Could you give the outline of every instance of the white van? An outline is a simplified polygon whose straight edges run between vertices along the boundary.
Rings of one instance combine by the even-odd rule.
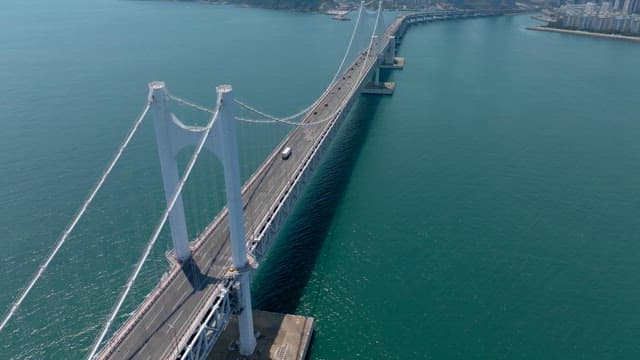
[[[287,160],[290,156],[292,151],[291,147],[287,147],[289,146],[285,147],[281,153],[282,158],[283,160]]]

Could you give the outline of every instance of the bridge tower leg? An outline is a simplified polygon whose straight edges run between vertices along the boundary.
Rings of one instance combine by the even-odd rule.
[[[388,36],[388,44],[382,56],[382,60],[380,64],[380,68],[391,69],[403,69],[405,60],[403,57],[396,57],[397,43],[395,36]]]
[[[221,133],[220,139],[221,145],[219,155],[223,163],[229,220],[233,265],[238,273],[238,280],[240,288],[239,298],[241,307],[241,311],[238,316],[240,339],[240,354],[245,356],[252,355],[256,346],[256,340],[254,332],[250,285],[250,273],[252,269],[248,261],[244,231],[243,208],[240,185],[241,183],[235,120],[233,114],[232,86],[228,85],[221,85],[216,88],[220,99],[220,111],[218,117]]]
[[[174,154],[174,146],[172,140],[172,133],[169,127],[171,122],[171,115],[167,107],[168,101],[165,85],[163,82],[152,82],[149,86],[151,107],[163,182],[166,202],[169,203],[177,188],[179,181],[178,169]],[[187,230],[182,196],[180,195],[175,204],[170,214],[169,219],[172,238],[176,257],[178,261],[183,262],[187,261],[191,256],[191,252],[189,247]]]
[[[366,84],[360,91],[365,94],[384,95],[392,95],[395,88],[395,83],[391,82],[380,82],[380,59],[377,59],[373,70],[373,77],[372,81]]]

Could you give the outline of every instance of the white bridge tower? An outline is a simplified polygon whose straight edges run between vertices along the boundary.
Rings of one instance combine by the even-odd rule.
[[[244,222],[235,120],[233,114],[232,85],[220,85],[216,89],[218,95],[217,113],[211,116],[217,116],[213,123],[204,147],[220,159],[223,166],[228,213],[233,265],[238,275],[240,312],[238,316],[240,337],[240,355],[253,354],[256,344],[253,325],[250,286],[250,273],[251,267],[248,261],[244,231]],[[164,82],[151,82],[149,86],[150,100],[165,193],[167,203],[173,197],[179,182],[179,178],[176,157],[179,151],[188,146],[196,146],[202,137],[202,128],[189,127],[182,124],[167,108],[168,94]],[[170,225],[176,259],[181,263],[189,261],[191,257],[182,198],[179,197],[170,214]]]

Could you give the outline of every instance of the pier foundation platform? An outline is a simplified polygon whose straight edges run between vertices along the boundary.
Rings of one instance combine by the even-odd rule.
[[[394,57],[393,59],[393,63],[389,64],[385,64],[385,63],[380,64],[380,68],[385,69],[403,69],[405,64],[405,58],[403,57]]]
[[[238,346],[238,320],[236,315],[232,316],[226,329],[223,331],[208,357],[208,360],[265,360],[269,359],[296,360],[301,360],[305,359],[311,339],[314,327],[314,319],[310,317],[253,310],[254,328],[257,335],[257,344],[253,354],[247,357],[239,355]]]
[[[372,82],[362,88],[361,91],[363,94],[386,95],[392,95],[394,91],[395,87],[395,82],[381,82],[377,85]]]

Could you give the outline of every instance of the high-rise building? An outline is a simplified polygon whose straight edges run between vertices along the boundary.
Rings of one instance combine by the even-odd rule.
[[[639,0],[625,0],[624,3],[622,10],[625,13],[629,14],[638,12],[639,8]]]
[[[620,10],[621,8],[621,0],[615,0],[613,7],[613,10]]]

